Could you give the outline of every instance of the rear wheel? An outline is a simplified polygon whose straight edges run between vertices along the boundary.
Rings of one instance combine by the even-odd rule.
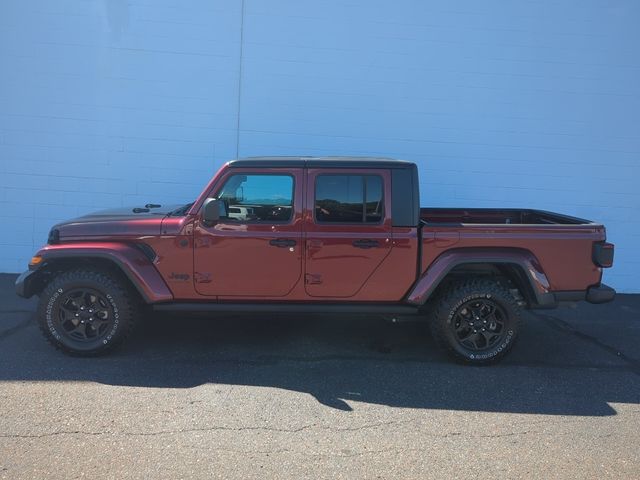
[[[495,362],[504,357],[511,348],[517,336],[520,317],[520,306],[509,290],[496,281],[488,278],[481,278],[453,283],[436,301],[434,312],[430,322],[432,334],[436,341],[458,361],[469,364],[481,365]]]
[[[131,331],[138,314],[138,300],[136,295],[127,284],[115,276],[103,272],[82,269],[66,272],[54,278],[41,293],[38,311],[38,323],[46,338],[56,347],[70,354],[82,356],[94,356],[108,352],[124,341]]]

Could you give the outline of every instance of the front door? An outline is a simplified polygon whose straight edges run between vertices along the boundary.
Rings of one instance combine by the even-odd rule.
[[[286,296],[300,280],[302,271],[302,205],[303,169],[276,168],[265,170],[230,168],[211,193],[210,197],[223,200],[227,211],[214,226],[205,226],[198,220],[194,234],[194,279],[196,291],[207,296],[272,298]]]
[[[307,195],[306,231],[305,288],[308,296],[346,298],[356,295],[390,252],[392,248],[392,229],[390,215],[390,173],[386,170],[379,170],[371,174],[365,174],[362,170],[340,169],[309,169],[307,176]]]

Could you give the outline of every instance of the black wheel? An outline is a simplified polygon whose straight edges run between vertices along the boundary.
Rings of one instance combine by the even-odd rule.
[[[430,322],[433,338],[458,361],[469,364],[481,365],[495,362],[502,358],[512,347],[517,336],[520,317],[520,307],[507,288],[494,280],[481,278],[454,283],[436,300],[435,309]]]
[[[46,287],[41,295],[38,310],[38,323],[46,338],[56,347],[67,353],[82,356],[93,356],[103,354],[117,346],[129,336],[138,315],[139,302],[135,292],[125,283],[117,277],[102,272],[82,269],[63,273],[54,278]]]

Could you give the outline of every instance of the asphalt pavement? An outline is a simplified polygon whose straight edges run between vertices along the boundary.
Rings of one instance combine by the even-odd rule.
[[[0,275],[0,479],[132,478],[137,479],[222,478],[342,478],[347,479],[510,478],[640,478],[640,295],[619,295],[614,303],[527,313],[515,350],[497,367],[465,367],[453,363],[436,348],[423,325],[415,323],[392,324],[383,319],[358,317],[202,316],[166,315],[147,318],[124,348],[108,356],[94,359],[71,358],[53,349],[42,337],[34,321],[35,300],[20,299],[13,294],[14,275]]]

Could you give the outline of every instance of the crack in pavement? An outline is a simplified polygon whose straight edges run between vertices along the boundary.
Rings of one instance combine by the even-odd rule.
[[[371,362],[397,364],[408,364],[412,363],[430,365],[439,364],[457,367],[445,358],[427,358],[397,355],[393,356],[387,354],[378,356],[368,355],[323,355],[315,356],[259,355],[255,359],[231,357],[217,357],[213,354],[208,353],[187,359],[178,359],[181,364],[200,364],[204,359],[219,364],[230,364],[236,366],[271,367],[288,364],[304,363],[308,364],[328,362]],[[515,361],[506,358],[503,362],[492,367],[494,369],[514,367],[529,367],[571,369],[586,369],[608,371],[630,370],[629,366],[583,363],[569,364],[556,364],[542,360]]]
[[[254,366],[274,366],[285,363],[317,363],[339,361],[339,362],[348,361],[388,362],[393,363],[427,363],[431,364],[436,363],[446,364],[451,363],[445,360],[439,361],[435,359],[429,358],[402,356],[392,357],[388,355],[372,356],[374,355],[341,355],[337,354],[329,355],[310,356],[276,355],[261,355],[257,356],[253,359],[229,357],[225,358],[217,358],[208,354],[187,360],[183,360],[182,363],[198,363],[203,359],[210,359],[218,363],[227,363],[239,365]]]
[[[556,330],[572,335],[596,346],[600,349],[624,361],[628,366],[629,370],[638,375],[640,375],[640,360],[628,356],[616,348],[603,342],[599,339],[593,336],[580,331],[576,329],[568,322],[551,315],[534,312],[532,314],[543,320],[550,326]]]
[[[356,427],[334,428],[326,426],[320,426],[312,424],[292,429],[269,427],[232,427],[216,426],[190,429],[162,430],[154,432],[96,432],[77,430],[59,431],[40,434],[1,434],[0,438],[18,438],[22,439],[33,438],[44,438],[65,435],[75,435],[98,436],[106,435],[119,436],[153,436],[215,431],[233,431],[237,432],[246,431],[265,431],[283,433],[298,433],[316,427],[320,429],[341,432],[357,431],[387,426],[395,424],[399,425],[409,423],[409,421],[401,422],[393,421],[361,425],[363,426]]]
[[[348,453],[334,453],[330,454],[299,452],[306,456],[315,457],[336,457],[347,458],[373,454],[395,453],[402,452],[424,452],[429,447],[421,448],[412,448],[392,447],[389,448]],[[464,438],[471,439],[476,439],[497,438],[518,436],[531,435],[558,435],[558,433],[551,433],[527,430],[520,432],[511,432],[503,434],[487,435],[464,435]],[[442,435],[432,434],[424,434],[432,438],[444,439],[463,436],[463,432],[451,432]]]
[[[414,422],[408,421],[390,421],[363,425],[358,427],[334,428],[312,424],[293,429],[289,429],[269,427],[231,427],[217,426],[193,429],[166,430],[154,432],[94,432],[77,430],[73,431],[62,431],[39,434],[18,434],[0,435],[0,438],[23,439],[38,439],[66,435],[105,436],[144,437],[202,432],[223,431],[241,432],[246,431],[262,431],[284,433],[297,433],[311,429],[315,427],[337,433],[348,431],[359,431],[392,425],[400,425]],[[467,434],[458,431],[448,432],[442,434],[428,433],[423,433],[424,436],[437,439],[445,439],[459,437],[470,439],[495,439],[509,437],[529,435],[562,435],[563,433],[532,430],[490,434]],[[387,448],[382,450],[355,452],[348,454],[318,454],[299,452],[307,456],[314,456],[351,457],[377,453],[412,450],[408,449]],[[254,451],[242,451],[231,449],[225,451],[248,454],[265,453],[294,452],[288,449],[264,452]]]
[[[33,317],[29,315],[29,317],[22,321],[16,325],[0,333],[0,340],[3,340],[12,335],[25,328],[31,324]]]

